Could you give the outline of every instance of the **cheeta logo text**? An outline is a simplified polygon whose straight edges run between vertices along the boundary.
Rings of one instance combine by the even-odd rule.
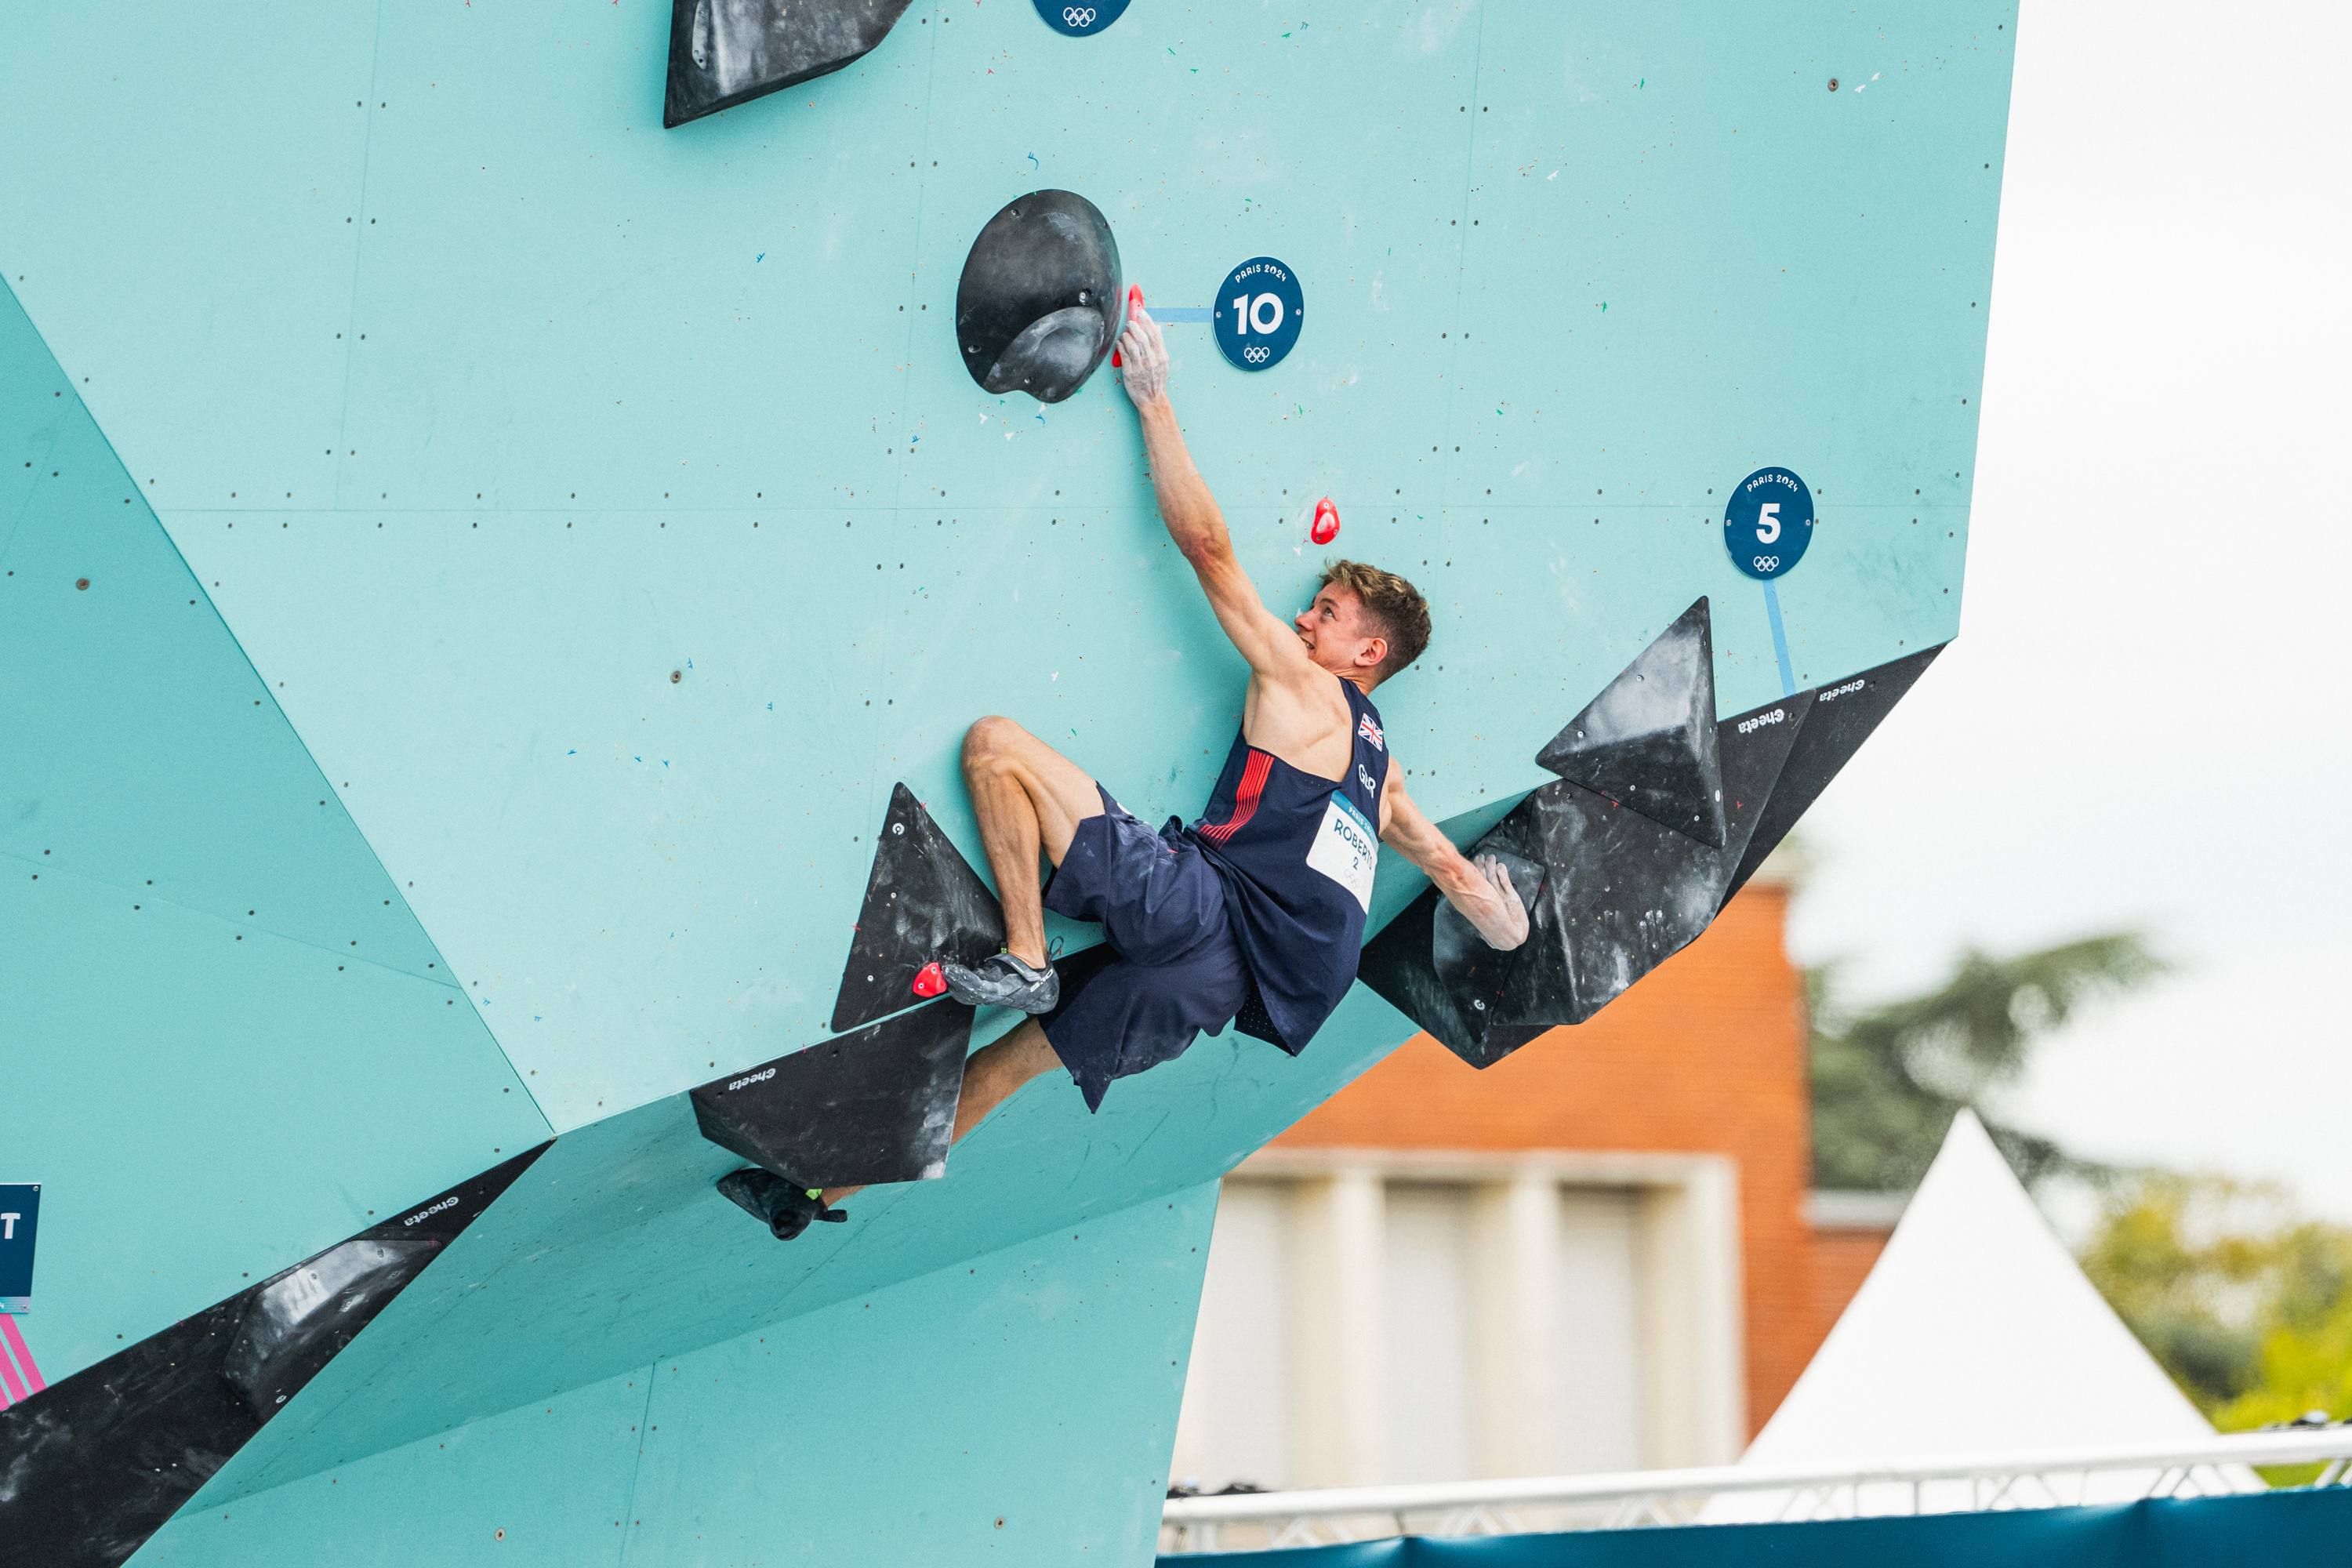
[[[727,1086],[730,1092],[751,1085],[767,1080],[774,1077],[777,1069],[773,1066],[761,1071],[732,1081]]]
[[[453,1194],[403,1220],[404,1226],[411,1226],[434,1215],[456,1206],[460,1201],[459,1197]]]
[[[1858,678],[1843,685],[1822,691],[1816,700],[1827,701],[1863,690],[1866,685],[1866,679]]]
[[[1743,721],[1738,727],[1739,734],[1748,734],[1761,727],[1784,721],[1786,712],[1782,710],[1777,709],[1767,714],[1763,714]]]

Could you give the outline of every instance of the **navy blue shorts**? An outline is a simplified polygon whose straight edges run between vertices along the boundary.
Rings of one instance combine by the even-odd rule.
[[[1241,1010],[1248,992],[1248,973],[1227,917],[1222,877],[1173,822],[1159,833],[1128,812],[1097,785],[1105,814],[1082,821],[1044,897],[1045,907],[1066,917],[1104,924],[1108,943],[1064,961],[1061,1000],[1041,1020],[1048,1040],[1080,1088],[1090,1110],[1097,1110],[1112,1079],[1139,1072],[1181,1054],[1202,1030],[1216,1035]]]

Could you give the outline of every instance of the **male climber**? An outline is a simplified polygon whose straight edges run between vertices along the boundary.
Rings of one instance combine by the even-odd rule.
[[[1167,391],[1169,363],[1160,330],[1137,302],[1118,343],[1128,393],[1139,411],[1160,512],[1224,631],[1251,668],[1240,729],[1202,816],[1155,830],[1122,808],[1090,775],[1008,718],[983,717],[966,732],[961,763],[1004,912],[1005,950],[971,968],[943,964],[950,993],[965,1003],[1013,1008],[1034,1016],[969,1058],[952,1131],[958,1140],[1032,1078],[1061,1066],[1096,1110],[1111,1081],[1168,1060],[1245,1012],[1244,1026],[1297,1055],[1356,977],[1380,840],[1422,868],[1492,947],[1515,949],[1528,937],[1528,918],[1501,864],[1467,861],[1410,800],[1369,693],[1422,653],[1431,630],[1427,603],[1403,578],[1351,561],[1331,563],[1310,606],[1287,624],[1269,612],[1235,556],[1220,510],[1189,457]],[[1043,909],[1106,927],[1108,963],[1079,954],[1066,995],[1047,956]],[[779,1236],[794,1235],[854,1187],[805,1194],[760,1172],[745,1172],[782,1211],[770,1216]],[[1056,868],[1041,897],[1036,870],[1041,848]]]

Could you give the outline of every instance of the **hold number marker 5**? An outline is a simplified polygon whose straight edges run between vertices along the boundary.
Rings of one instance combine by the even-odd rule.
[[[1790,468],[1777,466],[1756,470],[1738,484],[1727,503],[1723,520],[1725,544],[1736,568],[1749,577],[1769,583],[1789,574],[1805,555],[1816,526],[1813,495],[1801,479]]]

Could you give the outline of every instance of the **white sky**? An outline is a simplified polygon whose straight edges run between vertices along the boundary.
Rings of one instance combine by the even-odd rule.
[[[2352,57],[2352,10],[2306,0],[2221,10],[2032,0],[2021,22],[1962,634],[1806,818],[1817,870],[1795,914],[1791,948],[1802,963],[1845,955],[1864,995],[1931,984],[1964,942],[2007,952],[2119,926],[2140,925],[2184,966],[2181,975],[2054,1037],[2007,1110],[2085,1153],[2285,1178],[2313,1208],[2352,1220],[2352,922],[2344,784],[2349,771],[2342,596],[2352,561],[2351,394],[2352,184],[2342,63]]]

